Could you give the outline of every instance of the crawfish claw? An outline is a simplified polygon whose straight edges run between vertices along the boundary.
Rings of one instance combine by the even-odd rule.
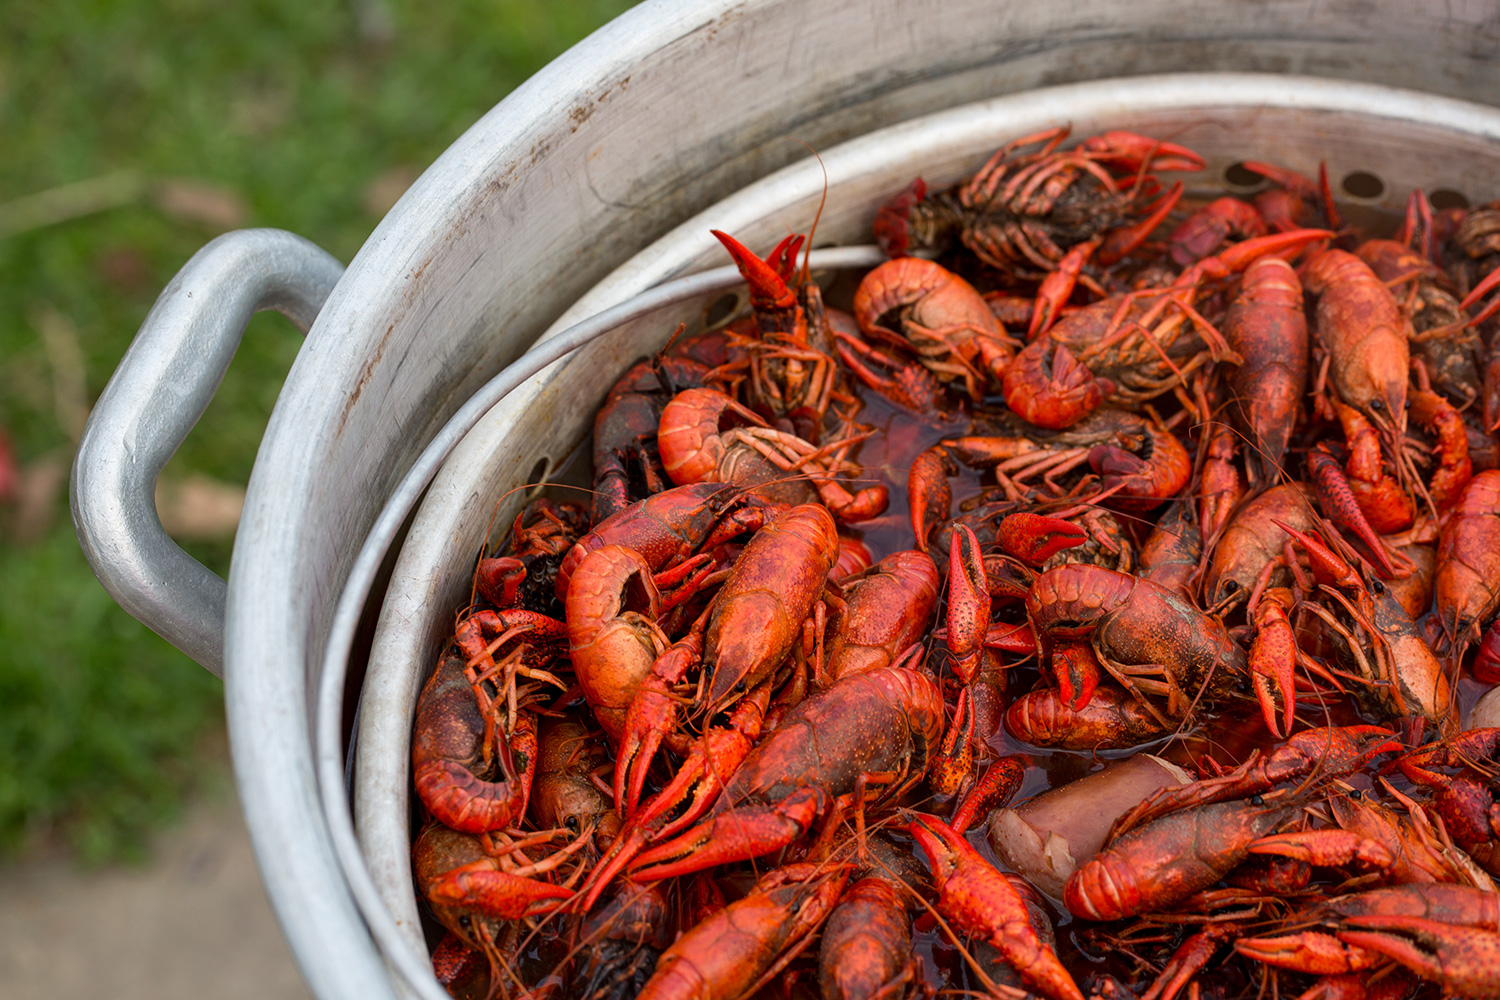
[[[950,556],[948,610],[947,614],[948,648],[955,672],[966,685],[971,683],[978,672],[982,653],[982,643],[989,626],[990,610],[989,592],[980,543],[971,529],[961,524],[955,528]]]
[[[555,909],[559,900],[571,898],[574,894],[572,889],[494,870],[460,870],[448,873],[433,882],[426,891],[428,898],[436,904],[474,908],[499,919],[518,919]]]
[[[648,675],[628,709],[620,742],[613,787],[616,808],[624,818],[629,818],[637,810],[651,762],[666,735],[674,729],[678,721],[678,709],[661,679]]]
[[[816,820],[827,812],[830,801],[823,789],[812,786],[797,790],[775,805],[761,806],[740,805],[731,811],[725,810],[674,839],[640,854],[630,868],[630,877],[641,882],[690,874],[717,866],[758,857],[785,848],[803,837]]]
[[[1329,975],[1361,971],[1377,964],[1380,956],[1367,949],[1344,942],[1331,934],[1310,931],[1274,937],[1242,938],[1234,943],[1236,953],[1265,964],[1310,974]]]
[[[1338,934],[1340,939],[1394,959],[1423,977],[1440,983],[1446,993],[1469,997],[1493,997],[1500,993],[1500,936],[1492,932],[1449,925],[1425,919],[1385,915],[1367,915],[1347,918]]]

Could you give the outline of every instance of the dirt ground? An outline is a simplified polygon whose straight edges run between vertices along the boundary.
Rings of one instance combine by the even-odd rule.
[[[178,825],[154,839],[147,865],[83,871],[61,858],[0,866],[0,996],[41,1000],[188,1000],[306,1000],[310,997],[266,899],[233,788],[226,775],[219,790],[199,796]]]

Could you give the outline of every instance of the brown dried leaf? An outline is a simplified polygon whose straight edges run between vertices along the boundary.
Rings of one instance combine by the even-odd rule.
[[[364,208],[373,216],[385,216],[421,173],[419,168],[409,165],[397,165],[386,170],[369,182],[364,189],[362,199]]]
[[[244,502],[245,491],[242,486],[223,482],[200,474],[192,474],[181,480],[158,482],[156,501],[161,522],[168,534],[180,540],[215,540],[233,537]]]
[[[177,220],[200,224],[213,228],[227,230],[244,226],[250,217],[249,206],[238,192],[222,186],[191,179],[171,179],[158,182],[155,187],[155,203],[160,210]]]
[[[40,337],[51,371],[54,411],[59,424],[74,443],[79,441],[90,411],[90,405],[87,397],[85,362],[78,334],[70,319],[50,305],[41,305],[29,311],[28,319]]]
[[[95,271],[99,278],[115,292],[124,293],[136,293],[152,288],[154,284],[154,278],[148,257],[140,248],[132,246],[118,246],[101,251],[94,260]]]
[[[44,535],[56,518],[59,506],[58,499],[66,486],[70,460],[70,454],[59,449],[20,467],[14,498],[14,514],[11,524],[11,532],[18,541],[25,542],[33,541]]]

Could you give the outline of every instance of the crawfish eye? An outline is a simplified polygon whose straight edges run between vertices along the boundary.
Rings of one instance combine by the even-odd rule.
[[[1380,580],[1374,580],[1371,584],[1370,590],[1377,595],[1382,595],[1387,591],[1385,586]]]
[[[1384,410],[1384,404],[1382,400],[1377,398],[1371,400],[1370,407],[1373,411],[1379,412]]]
[[[1238,591],[1239,585],[1237,581],[1230,579],[1225,581],[1221,584],[1221,588],[1225,594],[1232,594]]]
[[[458,920],[460,926],[467,931],[472,929],[472,919],[467,915],[461,915]]]
[[[1260,806],[1264,804],[1264,797],[1258,794],[1249,799],[1251,806]]]

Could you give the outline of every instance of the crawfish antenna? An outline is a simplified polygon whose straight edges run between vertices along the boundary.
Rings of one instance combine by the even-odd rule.
[[[802,140],[797,139],[818,161],[823,174],[823,186],[818,207],[808,233],[803,259],[801,282],[804,288],[810,279],[810,256],[817,225],[826,204],[828,192],[828,177],[826,166],[817,150],[811,145]]]
[[[680,322],[669,338],[655,354],[652,360],[652,369],[663,391],[670,395],[675,395],[678,391],[666,370],[664,362],[667,354],[681,335],[685,332],[686,326],[685,322]]]

